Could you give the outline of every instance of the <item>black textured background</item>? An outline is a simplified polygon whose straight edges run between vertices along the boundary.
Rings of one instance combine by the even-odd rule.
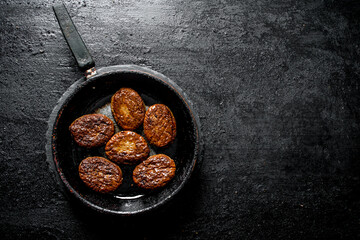
[[[200,117],[205,141],[204,161],[201,169],[178,197],[158,213],[144,217],[123,219],[95,215],[63,194],[47,164],[45,154],[45,135],[49,114],[62,94],[71,84],[82,76],[64,40],[51,8],[55,1],[37,0],[1,0],[0,5],[0,157],[0,239],[100,239],[103,235],[137,239],[355,239],[360,238],[360,85],[360,5],[358,1],[236,0],[132,0],[64,1],[71,15],[98,66],[133,64],[149,67],[170,77],[187,93]]]

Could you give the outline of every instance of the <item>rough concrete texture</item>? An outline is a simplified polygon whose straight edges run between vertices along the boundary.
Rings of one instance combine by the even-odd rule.
[[[203,166],[182,193],[169,205],[154,215],[123,219],[100,216],[91,212],[63,194],[45,160],[45,135],[49,114],[64,91],[75,81],[82,76],[64,40],[51,8],[55,1],[15,0],[2,0],[0,4],[0,143],[0,239],[99,239],[102,235],[117,236],[131,235],[133,239],[273,239],[355,239],[360,237],[360,161],[360,92],[359,88],[360,74],[360,4],[356,1],[211,0],[190,1],[138,0],[64,1],[77,27],[98,65],[136,64],[149,67],[170,77],[187,93],[200,117],[204,134],[205,148]]]

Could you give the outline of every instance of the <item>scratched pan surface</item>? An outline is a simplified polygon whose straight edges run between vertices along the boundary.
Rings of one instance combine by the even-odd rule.
[[[48,160],[56,170],[69,192],[86,205],[100,212],[122,215],[133,215],[156,209],[169,200],[180,190],[189,179],[199,158],[200,148],[200,142],[199,121],[185,95],[177,85],[165,76],[149,69],[133,65],[126,65],[122,66],[115,66],[98,69],[96,75],[87,79],[83,78],[77,81],[65,92],[50,116],[47,136],[48,140],[47,148]],[[101,156],[106,157],[103,147],[92,149],[87,149],[77,146],[74,142],[68,129],[69,125],[77,118],[85,114],[102,112],[112,118],[109,104],[112,95],[122,87],[130,87],[138,92],[147,106],[157,103],[164,103],[173,111],[177,124],[177,135],[175,140],[168,148],[157,148],[150,145],[151,151],[150,155],[163,153],[174,159],[177,167],[175,177],[163,188],[151,191],[138,188],[132,181],[132,172],[135,166],[120,165],[124,175],[123,184],[114,192],[107,194],[103,194],[95,192],[85,186],[79,177],[78,172],[79,163],[88,156]],[[136,132],[143,135],[143,130],[141,126]],[[120,126],[116,126],[117,130],[121,130]]]

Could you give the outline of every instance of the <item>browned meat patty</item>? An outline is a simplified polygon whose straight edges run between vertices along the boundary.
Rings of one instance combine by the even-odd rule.
[[[175,138],[176,134],[176,122],[174,117],[170,109],[166,105],[162,104],[155,104],[150,107],[147,111],[145,115],[144,124],[144,133],[149,142],[154,145],[158,147],[163,147],[167,145],[172,142]]]
[[[80,146],[89,148],[93,147],[97,147],[105,144],[111,137],[114,133],[114,123],[109,118],[102,114],[90,114],[79,117],[75,120],[69,127],[70,132],[74,139],[76,143]]]
[[[106,145],[105,152],[109,159],[114,162],[120,164],[133,164],[137,163],[142,160],[146,159],[149,154],[150,150],[146,141],[143,137],[136,133],[131,131],[121,131],[113,136]]]
[[[145,111],[145,106],[143,100],[137,92],[130,88],[121,88],[112,96],[111,101],[111,105],[112,113],[116,122],[125,130],[133,130],[139,127],[142,123],[144,119]]]
[[[159,188],[164,186],[175,176],[175,172],[176,168],[175,163],[169,156],[162,154],[157,154],[159,155],[154,155],[150,157],[146,160],[141,163],[134,169],[133,174],[133,181],[140,187],[146,189],[152,189]]]
[[[101,193],[105,193],[113,191],[117,189],[121,185],[123,177],[122,176],[122,172],[119,166],[102,157],[89,157],[81,161],[79,168],[79,175],[81,179],[87,186],[93,190]]]

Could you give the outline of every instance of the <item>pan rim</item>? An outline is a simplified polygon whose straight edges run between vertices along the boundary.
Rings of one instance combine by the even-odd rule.
[[[49,167],[55,178],[57,184],[66,187],[68,193],[87,206],[98,212],[124,216],[140,215],[155,210],[166,203],[181,191],[189,180],[196,166],[200,164],[202,149],[203,147],[201,133],[201,127],[199,117],[193,109],[193,105],[183,90],[174,82],[163,74],[145,67],[134,65],[115,65],[97,69],[97,74],[87,79],[83,77],[74,82],[62,95],[53,109],[48,120],[48,128],[46,134],[46,157]],[[120,72],[137,73],[150,76],[152,78],[159,80],[164,84],[171,88],[186,105],[191,117],[196,132],[193,134],[196,136],[195,143],[194,156],[190,163],[192,165],[187,170],[184,178],[176,189],[163,199],[148,207],[138,210],[127,211],[113,210],[99,206],[83,198],[69,183],[63,173],[56,156],[56,147],[54,143],[56,137],[54,134],[61,112],[66,108],[66,103],[71,99],[73,94],[76,94],[76,90],[81,87],[87,81],[95,81],[108,74],[117,73]]]

